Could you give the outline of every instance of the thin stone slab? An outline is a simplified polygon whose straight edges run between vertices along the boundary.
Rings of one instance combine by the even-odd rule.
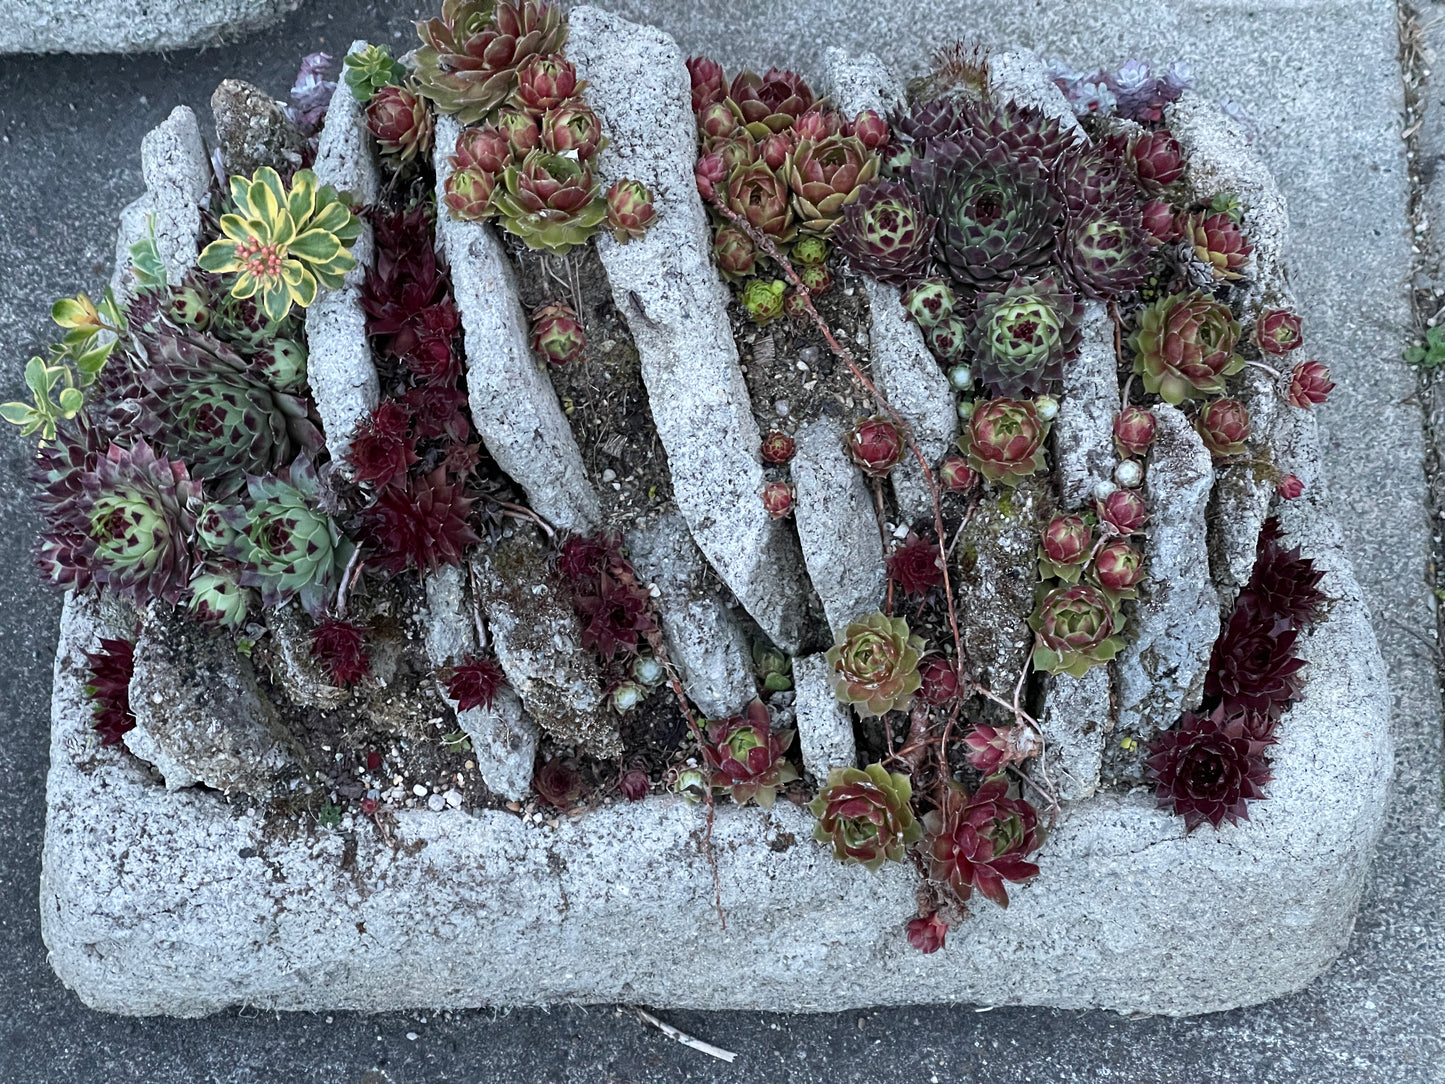
[[[726,310],[728,294],[712,264],[709,228],[693,177],[697,138],[683,56],[671,38],[655,29],[634,25],[596,8],[584,5],[570,12],[567,53],[589,85],[587,98],[612,142],[598,153],[595,169],[604,188],[624,176],[643,183],[653,192],[658,218],[644,237],[621,245],[604,232],[596,240],[618,310],[632,331],[658,436],[667,454],[675,500],[701,551],[747,611],[777,645],[790,653],[799,650],[808,629],[809,596],[797,543],[786,525],[770,519],[759,497],[763,482],[758,424],[754,418]]]
[[[437,118],[435,151],[438,243],[450,263],[453,289],[465,333],[468,394],[473,424],[498,466],[525,490],[530,507],[557,528],[578,533],[592,533],[600,523],[600,505],[585,468],[576,440],[551,384],[531,350],[528,323],[517,294],[514,271],[493,225],[483,222],[462,222],[445,211],[444,187],[460,126],[451,117]]]
[[[142,141],[142,171],[148,191],[157,250],[172,285],[178,285],[198,259],[201,228],[200,206],[209,197],[212,172],[195,114],[188,106],[176,106],[164,122],[146,134]]]
[[[1113,441],[1113,420],[1121,407],[1113,324],[1101,302],[1085,302],[1079,357],[1064,366],[1059,412],[1051,428],[1054,473],[1058,478],[1063,507],[1074,511],[1090,501],[1100,483],[1110,483],[1119,457]]]
[[[350,473],[349,454],[356,428],[377,406],[380,394],[379,381],[366,331],[366,317],[361,305],[361,289],[368,268],[374,261],[374,236],[371,224],[362,218],[360,234],[351,249],[356,262],[338,289],[319,288],[315,302],[306,310],[307,378],[323,425],[330,455],[343,473]],[[334,92],[319,139],[314,171],[319,181],[354,196],[359,206],[372,205],[378,197],[379,183],[371,137],[367,128],[364,109],[342,79]],[[366,41],[353,41],[348,54],[366,49]]]
[[[825,783],[830,769],[857,767],[857,747],[851,707],[840,702],[833,688],[831,666],[823,653],[797,657],[793,661],[793,678],[796,695],[794,705],[799,744],[805,770],[817,784]]]
[[[1039,722],[1045,740],[1043,772],[1060,800],[1071,801],[1091,797],[1098,789],[1104,745],[1115,724],[1110,692],[1110,669],[1107,665],[1091,667],[1081,679],[1065,673],[1045,677],[1044,706]]]
[[[821,601],[830,628],[837,632],[862,616],[880,609],[887,581],[878,516],[866,482],[844,451],[845,432],[841,423],[825,416],[803,426],[796,438],[796,453],[789,467],[796,490],[795,517],[799,539],[812,585]]]
[[[154,52],[204,47],[247,34],[275,22],[296,9],[302,0],[163,0],[138,4],[135,0],[0,0],[0,53],[65,53],[82,54]]]

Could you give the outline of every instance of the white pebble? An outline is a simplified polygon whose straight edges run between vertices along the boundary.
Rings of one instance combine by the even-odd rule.
[[[413,786],[412,793],[418,797],[425,797],[428,793],[427,787],[419,783]]]
[[[601,479],[604,482],[612,482],[616,477],[616,472],[609,468],[602,472]]]
[[[788,416],[789,410],[789,404],[787,400],[777,400],[774,405],[775,411],[779,416],[784,417]]]
[[[461,793],[454,789],[449,789],[444,796],[445,804],[453,808],[460,808],[463,801],[463,797]]]
[[[428,799],[428,808],[433,811],[440,812],[445,808],[446,803],[442,796],[438,794],[433,794]]]

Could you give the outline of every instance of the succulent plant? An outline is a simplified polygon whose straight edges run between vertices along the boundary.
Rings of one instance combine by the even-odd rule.
[[[1327,600],[1319,586],[1325,572],[1316,568],[1312,560],[1303,558],[1298,546],[1288,549],[1283,546],[1276,520],[1267,521],[1259,542],[1256,561],[1247,590],[1262,611],[1295,627],[1306,625],[1319,618]]]
[[[273,321],[285,319],[294,303],[304,308],[314,301],[318,287],[339,288],[346,272],[356,265],[348,247],[359,235],[360,223],[331,185],[320,186],[314,173],[305,169],[295,172],[289,193],[274,168],[261,167],[249,181],[241,176],[231,177],[229,211],[220,217],[221,238],[208,244],[197,261],[201,269],[213,273],[238,275],[229,292],[237,298],[259,297],[261,310]]]
[[[578,360],[583,356],[587,342],[587,337],[576,312],[565,303],[554,301],[541,305],[531,313],[532,332],[531,347],[553,365],[562,366]]]
[[[1026,400],[998,398],[977,404],[969,421],[967,431],[959,442],[972,467],[992,483],[1016,486],[1020,480],[1046,468],[1044,445],[1050,426],[1040,418],[1033,404]]]
[[[717,101],[702,108],[696,115],[698,130],[705,146],[711,146],[715,141],[728,138],[740,131],[746,134],[733,111],[723,101]]]
[[[801,237],[794,243],[790,252],[790,256],[795,263],[803,267],[821,265],[825,263],[829,254],[829,243],[819,236],[812,233]]]
[[[776,429],[771,429],[762,440],[760,452],[762,460],[767,464],[780,465],[789,462],[793,457],[796,451],[796,443],[794,439],[781,431]]]
[[[625,179],[615,182],[607,192],[605,197],[607,209],[606,223],[615,240],[621,243],[642,237],[657,217],[652,193],[643,185],[635,181]]]
[[[794,487],[786,482],[776,481],[763,484],[761,496],[762,503],[770,518],[775,520],[785,518],[793,513],[796,501]]]
[[[1309,361],[1295,365],[1292,373],[1288,399],[1292,406],[1308,409],[1315,404],[1324,404],[1335,385],[1330,379],[1330,370],[1318,361]]]
[[[1059,243],[1059,256],[1065,279],[1082,295],[1089,298],[1109,300],[1127,295],[1143,284],[1146,278],[1151,247],[1137,202],[1129,200],[1115,200],[1093,209],[1071,214]]]
[[[1296,314],[1286,309],[1271,309],[1261,313],[1255,323],[1252,333],[1253,340],[1263,353],[1273,355],[1283,355],[1298,348],[1303,342],[1301,318]]]
[[[966,357],[968,350],[968,323],[958,317],[950,317],[940,321],[925,332],[925,340],[931,353],[940,361],[946,364]]]
[[[516,91],[518,70],[535,55],[558,53],[566,39],[567,26],[560,10],[538,0],[443,0],[440,17],[416,24],[424,45],[415,52],[416,76],[424,94],[433,101],[439,111],[456,115],[462,124],[472,124],[487,117]]]
[[[896,425],[886,418],[876,416],[862,420],[853,427],[845,437],[845,450],[852,461],[870,477],[882,477],[889,473],[902,459],[908,449],[903,436]]]
[[[943,487],[947,491],[963,493],[972,490],[977,483],[977,474],[964,457],[957,455],[948,455],[939,466],[939,477]]]
[[[957,668],[952,661],[940,655],[933,655],[924,660],[920,668],[921,689],[920,694],[927,703],[937,706],[952,702],[957,696],[961,688]]]
[[[1248,819],[1247,801],[1265,797],[1263,787],[1272,778],[1264,755],[1267,744],[1251,736],[1242,717],[1228,714],[1222,706],[1207,715],[1186,713],[1175,728],[1161,732],[1148,746],[1147,775],[1155,785],[1158,804],[1185,818],[1187,832],[1207,822],[1217,829],[1227,820],[1233,825]]]
[[[517,70],[517,86],[510,99],[511,104],[536,116],[541,115],[582,94],[586,87],[586,82],[578,80],[574,65],[561,54],[556,52],[549,54],[533,54]]]
[[[876,110],[864,109],[857,114],[851,124],[851,132],[870,150],[877,150],[887,145],[891,137],[891,130],[886,120]]]
[[[255,592],[239,584],[239,569],[227,568],[221,571],[198,571],[189,584],[190,596],[186,607],[201,623],[231,629],[243,629],[255,600]]]
[[[909,921],[906,926],[906,937],[910,946],[925,954],[930,954],[945,947],[945,939],[949,924],[936,912],[927,916],[920,916]]]
[[[1303,682],[1300,672],[1306,663],[1294,654],[1298,632],[1289,621],[1268,611],[1256,595],[1246,590],[1240,597],[1228,623],[1215,644],[1205,680],[1205,695],[1213,702],[1222,702],[1228,713],[1233,714],[1246,710],[1277,718],[1290,701],[1297,699]]]
[[[430,218],[421,207],[400,213],[372,213],[376,244],[375,266],[368,270],[360,299],[367,318],[367,331],[385,355],[402,360],[410,372],[428,382],[454,385],[461,374],[460,359],[453,347],[460,328],[460,315],[452,297],[446,267],[437,257]]]
[[[796,768],[784,758],[794,736],[794,731],[773,732],[767,707],[755,698],[743,715],[710,722],[701,747],[704,759],[711,770],[714,790],[727,790],[740,806],[754,800],[766,809],[773,806],[779,788],[798,778]]]
[[[454,386],[429,384],[408,389],[403,398],[404,405],[412,412],[414,437],[420,441],[437,439],[445,436],[454,442],[463,443],[469,438],[471,430],[469,421],[463,412],[467,399],[466,392]]]
[[[833,276],[826,265],[821,264],[803,265],[797,269],[799,278],[811,297],[824,296],[831,290],[834,284]]]
[[[618,786],[620,794],[630,802],[640,801],[650,792],[651,782],[646,772],[638,769],[631,769],[623,772],[619,778]]]
[[[898,584],[907,596],[919,598],[926,596],[930,589],[942,586],[944,581],[942,561],[937,542],[920,536],[910,530],[902,543],[896,547],[888,557],[886,563],[889,576]]]
[[[917,145],[925,155],[931,155],[937,142],[973,142],[988,150],[998,149],[1013,159],[1034,161],[1051,170],[1075,144],[1074,133],[1038,109],[1009,100],[998,101],[967,93],[920,99],[894,117],[894,132],[903,140]]]
[[[1116,449],[1122,457],[1140,456],[1146,453],[1156,437],[1158,425],[1155,415],[1145,408],[1131,405],[1125,407],[1115,418],[1113,424],[1113,436]]]
[[[1226,213],[1219,212],[1213,213],[1200,212],[1182,217],[1180,228],[1185,241],[1191,245],[1196,256],[1210,267],[1214,278],[1222,281],[1239,279],[1253,248],[1241,230],[1236,220]]]
[[[620,538],[606,535],[574,536],[563,542],[558,558],[558,568],[563,576],[584,591],[595,587],[597,578],[600,573],[622,560]]]
[[[1146,192],[1157,195],[1184,175],[1184,162],[1182,149],[1172,134],[1166,128],[1143,132],[1131,141],[1128,148],[1129,162],[1136,180]]]
[[[1092,567],[1093,580],[1116,606],[1122,600],[1136,597],[1138,584],[1144,579],[1143,556],[1133,545],[1123,540],[1114,540],[1103,546],[1095,557]]]
[[[321,620],[311,631],[311,657],[324,665],[336,685],[346,687],[356,684],[370,672],[370,658],[366,643],[367,628],[336,618],[328,617]]]
[[[574,154],[580,159],[590,159],[606,141],[602,134],[601,123],[590,107],[580,100],[572,100],[547,110],[542,116],[540,127],[541,147],[553,154]]]
[[[571,764],[560,756],[555,756],[538,770],[533,780],[533,787],[541,798],[558,809],[565,809],[574,803],[581,794],[582,784],[581,776]]]
[[[904,294],[903,302],[912,319],[926,331],[951,318],[958,306],[958,299],[951,286],[941,279],[931,278],[915,284]]]
[[[1008,784],[1000,775],[987,778],[971,796],[958,784],[950,784],[939,807],[923,817],[924,837],[922,848],[930,880],[948,887],[959,900],[967,901],[975,889],[1002,908],[1009,906],[1005,882],[1021,883],[1039,874],[1038,866],[1025,859],[1040,846],[1036,811],[1027,801],[1008,797]]]
[[[305,347],[295,340],[278,338],[251,357],[250,364],[272,388],[280,392],[291,394],[302,392],[306,388],[308,352]]]
[[[492,196],[493,206],[503,225],[532,249],[564,254],[577,245],[585,243],[607,216],[607,201],[600,197],[590,167],[570,157],[534,150],[504,171],[500,183]]]
[[[926,212],[917,196],[903,185],[893,181],[879,180],[863,185],[856,198],[845,206],[835,232],[835,242],[856,271],[888,284],[907,285],[918,281],[926,274],[931,263],[935,219]]]
[[[99,652],[86,651],[87,667],[85,693],[94,705],[91,726],[100,736],[102,745],[115,745],[122,741],[123,735],[135,727],[136,721],[130,707],[129,688],[134,668],[134,642],[117,638],[101,638]]]
[[[783,692],[792,689],[792,667],[790,657],[762,641],[753,643],[752,656],[757,676],[762,679],[764,691],[768,693]]]
[[[1231,398],[1212,400],[1205,405],[1195,420],[1195,426],[1205,446],[1216,459],[1225,458],[1245,454],[1247,440],[1250,435],[1250,415],[1241,401]]]
[[[998,727],[977,723],[963,739],[967,748],[966,757],[970,765],[987,776],[995,775],[1011,765],[1021,763],[1039,751],[1038,734],[1030,727],[1022,725]]]
[[[1141,532],[1148,519],[1148,511],[1144,500],[1137,493],[1127,489],[1118,489],[1097,500],[1096,509],[1101,527],[1108,533],[1123,536],[1127,536]]]
[[[1181,235],[1177,218],[1174,208],[1164,200],[1155,199],[1147,202],[1140,207],[1141,224],[1149,242],[1153,245],[1171,244],[1178,241]]]
[[[639,585],[626,562],[606,557],[609,566],[585,583],[574,598],[574,607],[583,621],[582,646],[595,652],[606,662],[618,656],[628,657],[636,655],[642,638],[657,630],[646,589]]]
[[[713,246],[713,258],[722,274],[731,281],[737,281],[752,275],[756,272],[757,251],[751,239],[741,230],[728,226],[716,231]]]
[[[788,188],[781,178],[763,162],[747,162],[734,165],[727,176],[726,201],[731,210],[745,218],[755,229],[781,242],[791,241],[797,231]]]
[[[727,84],[722,66],[710,58],[698,56],[687,59],[686,65],[690,76],[693,112],[697,113],[710,104],[723,101],[727,94]]]
[[[1224,392],[1226,378],[1244,368],[1244,359],[1233,352],[1241,331],[1228,306],[1196,291],[1163,297],[1146,307],[1138,318],[1138,327],[1131,340],[1135,353],[1134,372],[1142,376],[1146,390],[1177,406],[1187,398]]]
[[[1301,496],[1304,491],[1303,481],[1293,474],[1289,474],[1280,480],[1277,486],[1277,495],[1284,500],[1294,500]]]
[[[1069,148],[1059,159],[1053,170],[1069,214],[1080,216],[1103,210],[1115,204],[1138,202],[1139,190],[1133,182],[1127,158],[1127,138],[1120,136],[1112,136],[1094,144],[1080,142]]]
[[[445,565],[462,566],[466,547],[482,541],[470,524],[473,499],[464,494],[461,486],[449,478],[444,467],[438,467],[429,473],[409,475],[403,484],[387,487],[379,493],[375,502],[361,514],[361,538],[370,552],[368,565],[394,576],[409,567],[433,571]]]
[[[842,703],[853,704],[861,715],[881,715],[891,710],[906,708],[921,684],[918,667],[925,645],[921,637],[910,634],[906,620],[875,612],[835,633],[835,644],[825,655],[831,668],[835,694]]]
[[[424,157],[430,152],[433,135],[432,115],[423,99],[406,87],[389,85],[378,90],[371,99],[366,109],[367,125],[383,154],[394,157],[403,165],[420,156]]]
[[[772,322],[784,314],[786,284],[781,280],[768,281],[755,277],[747,282],[741,294],[742,305],[753,322],[761,326]]]
[[[344,79],[357,101],[363,103],[369,102],[378,91],[390,85],[400,83],[407,75],[405,67],[393,58],[385,47],[368,44],[363,50],[347,54],[344,59]]]
[[[878,870],[886,861],[901,862],[905,860],[907,848],[922,837],[922,828],[915,818],[911,806],[911,783],[906,775],[888,772],[882,765],[875,763],[862,770],[854,768],[832,768],[825,783],[808,807],[817,819],[813,839],[831,845],[836,859],[846,864],[859,864],[870,870]]]
[[[726,101],[735,114],[748,128],[753,137],[760,139],[792,127],[794,121],[810,109],[814,102],[813,92],[804,79],[794,72],[772,68],[762,75],[746,71],[740,72],[729,86]]]
[[[540,126],[536,117],[526,111],[503,106],[494,113],[492,124],[506,136],[514,160],[520,159],[533,150],[544,149],[541,137]]]
[[[246,474],[263,474],[284,468],[299,452],[315,452],[323,442],[319,431],[310,419],[305,401],[275,389],[241,358],[212,338],[163,328],[145,342],[150,366],[142,372],[137,427],[157,446],[188,463],[197,478],[204,479],[212,496],[227,497],[243,488]]]
[[[493,660],[472,655],[454,667],[445,683],[448,698],[456,702],[455,709],[458,714],[477,708],[491,709],[498,691],[507,684],[506,677],[498,664]]]
[[[792,193],[793,208],[803,230],[820,235],[830,234],[842,215],[846,206],[859,198],[861,188],[878,176],[879,160],[856,136],[830,135],[818,140],[802,139],[787,159],[782,173]]]
[[[380,488],[401,481],[417,458],[409,433],[411,425],[410,412],[393,400],[383,400],[359,425],[352,438],[349,459],[356,481],[373,482]]]
[[[1106,663],[1115,657],[1124,644],[1117,634],[1123,629],[1123,617],[1098,588],[1083,583],[1064,587],[1041,587],[1035,610],[1028,621],[1036,634],[1032,660],[1034,667],[1052,674],[1065,673],[1080,679],[1091,667]]]
[[[1084,565],[1090,558],[1093,546],[1093,535],[1091,526],[1077,515],[1061,514],[1054,517],[1043,530],[1038,558],[1040,579],[1057,578],[1067,583],[1077,583]]]
[[[1083,305],[1071,293],[1056,286],[1052,275],[1031,282],[1018,277],[1000,292],[980,291],[967,324],[967,343],[974,356],[977,377],[997,396],[1016,397],[1026,390],[1036,394],[1046,392],[1050,384],[1062,379],[1064,363],[1078,356]]]

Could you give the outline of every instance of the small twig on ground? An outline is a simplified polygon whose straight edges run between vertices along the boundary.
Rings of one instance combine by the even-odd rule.
[[[1257,360],[1248,360],[1245,365],[1256,368],[1268,374],[1277,381],[1283,381],[1283,374],[1279,371]]]
[[[361,555],[362,551],[361,546],[356,546],[344,571],[338,591],[336,608],[338,620],[346,620],[348,594],[356,576],[360,574]]]
[[[634,1011],[643,1022],[655,1028],[667,1037],[683,1045],[728,1063],[732,1063],[738,1055],[696,1038],[666,1023],[639,1007],[634,1007]]]
[[[551,541],[556,539],[556,530],[536,513],[532,510],[523,506],[504,501],[494,497],[489,499],[498,506],[511,513],[513,517],[532,522],[540,527]]]
[[[479,651],[486,649],[488,642],[488,638],[484,623],[481,615],[479,599],[481,593],[479,579],[475,564],[468,563],[468,570],[471,587],[470,602],[478,641],[477,646]]]

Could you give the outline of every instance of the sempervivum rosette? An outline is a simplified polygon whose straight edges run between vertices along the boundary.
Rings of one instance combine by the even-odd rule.
[[[444,565],[461,566],[465,548],[481,541],[469,522],[473,500],[464,493],[461,485],[450,479],[443,465],[428,474],[408,476],[404,484],[389,486],[379,494],[375,503],[362,514],[362,536],[371,552],[370,564],[394,575],[409,567],[434,571]]]
[[[560,9],[535,0],[443,0],[441,16],[416,26],[424,44],[416,52],[416,75],[422,94],[431,99],[440,112],[455,114],[460,122],[468,125],[484,118],[504,102],[516,89],[518,69],[534,55],[556,53],[566,40],[567,28]]]
[[[798,778],[797,770],[784,756],[795,735],[791,730],[778,733],[772,731],[768,711],[761,701],[753,700],[744,715],[716,721],[709,724],[702,752],[713,773],[713,786],[718,789],[726,789],[740,806],[754,800],[766,809],[773,806],[779,788]]]
[[[1196,291],[1162,297],[1143,310],[1138,319],[1138,326],[1131,341],[1135,351],[1134,372],[1142,376],[1146,390],[1177,406],[1187,398],[1224,392],[1225,378],[1243,369],[1245,360],[1233,352],[1242,331],[1228,306]]]
[[[884,283],[901,286],[916,282],[926,276],[931,260],[935,219],[927,213],[918,197],[902,184],[889,181],[876,181],[862,188],[857,199],[844,207],[841,221],[834,232],[835,243],[846,256],[854,269]]]
[[[430,151],[433,132],[432,115],[423,99],[406,87],[390,85],[378,90],[366,107],[367,125],[381,152],[397,158],[399,162],[405,163]]]
[[[913,144],[917,153],[924,154],[933,142],[971,138],[999,144],[1014,157],[1035,159],[1050,167],[1074,145],[1076,137],[1072,129],[1065,129],[1057,118],[1048,116],[1038,109],[1011,101],[994,102],[960,96],[946,96],[916,102],[892,118],[893,130],[903,142]]]
[[[1070,213],[1067,224],[1059,240],[1059,259],[1067,279],[1081,295],[1095,299],[1115,299],[1131,293],[1145,281],[1151,249],[1138,201],[1132,198],[1116,198],[1093,207]]]
[[[1299,634],[1289,621],[1270,613],[1254,594],[1246,590],[1240,597],[1230,620],[1215,645],[1205,680],[1205,694],[1234,713],[1249,711],[1277,718],[1291,701],[1297,698],[1303,684],[1302,670],[1306,663],[1295,655],[1295,644]]]
[[[825,785],[808,807],[818,820],[814,830],[815,841],[831,844],[835,858],[846,864],[858,864],[875,871],[887,861],[904,861],[907,847],[921,838],[922,830],[911,809],[911,784],[907,775],[888,772],[881,764],[873,763],[863,770],[852,768],[831,768]]]
[[[911,635],[905,618],[889,618],[884,613],[875,613],[849,624],[835,635],[835,645],[825,654],[831,670],[835,694],[841,702],[854,705],[861,715],[881,715],[891,710],[906,708],[921,684],[918,667],[926,645],[920,636]]]
[[[570,157],[533,150],[519,164],[508,166],[491,197],[493,207],[507,229],[518,237],[531,249],[564,254],[577,245],[584,244],[607,215],[607,203],[600,195],[589,165]]]
[[[1234,280],[1240,278],[1253,248],[1234,218],[1225,212],[1207,213],[1202,212],[1182,217],[1180,225],[1185,241],[1192,246],[1196,256],[1209,266],[1216,280]]]
[[[967,324],[967,343],[974,356],[977,378],[997,396],[1016,397],[1025,391],[1041,394],[1062,377],[1064,363],[1078,357],[1083,306],[1070,292],[1057,286],[1052,275],[1031,283],[1017,276],[1003,292],[980,292]]]
[[[783,169],[785,179],[791,190],[793,207],[803,230],[819,235],[829,235],[841,216],[845,205],[857,199],[861,187],[876,178],[880,159],[855,136],[831,135],[816,141],[802,140],[789,156]]]
[[[1101,590],[1089,584],[1049,588],[1041,586],[1036,607],[1028,622],[1037,635],[1032,658],[1035,667],[1053,674],[1067,673],[1080,678],[1092,667],[1111,661],[1124,646],[1117,634],[1123,629],[1123,618]]]
[[[1000,398],[978,404],[970,418],[968,430],[959,442],[971,466],[991,482],[1014,487],[1023,478],[1045,469],[1044,443],[1050,426],[1040,418],[1034,404],[1026,400]]]
[[[1186,713],[1177,727],[1162,732],[1149,744],[1148,776],[1155,785],[1158,804],[1184,817],[1188,832],[1207,821],[1218,829],[1226,819],[1233,824],[1248,818],[1247,800],[1264,797],[1263,786],[1272,778],[1264,754],[1267,744],[1251,733],[1246,717],[1228,714],[1222,705],[1206,716]]]
[[[733,211],[742,216],[756,229],[778,241],[790,241],[797,232],[787,185],[765,163],[748,161],[732,167],[727,179],[726,202]]]
[[[814,103],[813,92],[804,79],[795,72],[773,68],[762,75],[749,71],[738,72],[728,89],[725,101],[734,116],[744,124],[755,139],[763,139],[771,134],[789,129]]]
[[[1040,846],[1036,811],[1027,801],[1008,797],[1008,782],[1000,775],[988,778],[972,796],[955,783],[946,790],[941,806],[924,817],[925,836],[922,848],[931,881],[948,887],[958,899],[967,901],[975,889],[1001,907],[1009,906],[1005,882],[1024,882],[1040,873],[1037,865],[1025,859]]]

